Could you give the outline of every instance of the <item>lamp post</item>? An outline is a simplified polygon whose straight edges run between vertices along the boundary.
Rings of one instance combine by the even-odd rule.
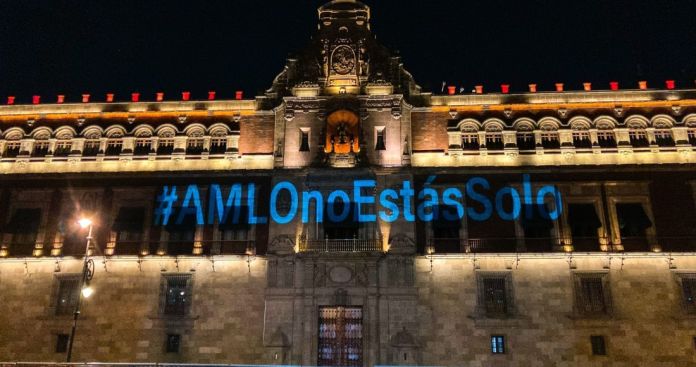
[[[88,228],[88,234],[86,238],[86,245],[85,254],[82,271],[82,275],[80,283],[80,292],[75,308],[72,328],[68,345],[67,357],[66,361],[71,362],[73,344],[76,331],[77,323],[80,313],[80,307],[82,298],[89,298],[93,292],[93,290],[89,285],[94,273],[94,262],[89,256],[89,250],[92,239],[93,224],[91,220],[84,218],[78,221],[81,228]]]

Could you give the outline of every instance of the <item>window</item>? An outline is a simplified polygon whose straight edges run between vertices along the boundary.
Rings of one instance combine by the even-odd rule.
[[[77,276],[72,276],[68,277],[62,277],[57,279],[57,295],[55,307],[55,315],[68,315],[74,313],[80,294],[80,278]]]
[[[519,150],[535,150],[535,143],[534,134],[531,132],[522,132],[522,131],[517,133],[517,146]]]
[[[656,144],[661,147],[669,147],[676,146],[670,129],[666,129],[655,129],[654,132]]]
[[[56,143],[55,148],[53,154],[56,157],[64,157],[68,156],[71,152],[71,150],[72,144],[70,140],[62,140],[57,142]]]
[[[575,148],[591,148],[592,144],[591,143],[589,131],[585,130],[574,130],[572,133],[573,140],[573,144]]]
[[[478,273],[478,304],[479,312],[489,317],[500,317],[509,316],[512,312],[512,310],[511,273]]]
[[[502,150],[504,146],[502,132],[500,131],[486,131],[486,146],[487,150]]]
[[[66,353],[68,348],[69,340],[69,335],[67,334],[57,334],[56,342],[55,353]]]
[[[491,338],[491,350],[492,354],[504,354],[505,352],[505,337],[501,335],[492,335]]]
[[[87,139],[89,140],[85,140],[83,148],[82,155],[86,157],[92,156],[96,156],[99,152],[100,143],[98,139]]]
[[[696,274],[680,274],[679,279],[681,284],[683,299],[683,303],[686,313],[691,314],[696,314]]]
[[[479,145],[478,133],[474,128],[468,129],[462,131],[462,150],[479,150],[480,146]]]
[[[602,225],[593,203],[568,203],[568,222],[571,229],[573,247],[577,251],[598,251],[598,230]]]
[[[5,145],[5,148],[2,157],[5,158],[14,158],[18,156],[20,152],[21,145],[21,141],[7,141]]]
[[[541,132],[541,137],[542,145],[544,149],[560,149],[560,142],[558,132],[554,130],[549,130]]]
[[[156,154],[159,155],[170,155],[173,153],[174,149],[174,139],[172,138],[161,138],[158,140],[158,144]]]
[[[190,137],[187,139],[187,143],[186,154],[191,155],[200,155],[204,150],[204,139],[199,137]]]
[[[116,234],[116,253],[120,254],[135,255],[139,254],[141,240],[144,227],[145,209],[141,207],[121,207],[111,229]]]
[[[309,130],[307,129],[301,129],[300,132],[300,146],[299,151],[309,151]]]
[[[167,334],[166,337],[166,353],[179,353],[180,349],[180,344],[181,338],[180,334]]]
[[[233,209],[228,212],[227,216],[223,222],[218,224],[218,228],[221,237],[219,253],[222,254],[243,254],[247,251],[248,238],[248,234],[250,227],[248,216],[249,210],[248,206],[240,206],[238,213]]]
[[[600,335],[591,335],[590,338],[592,353],[594,355],[598,355],[602,356],[607,354],[606,349],[605,339],[604,336]]]
[[[197,219],[195,215],[189,213],[183,217],[180,223],[177,223],[179,218],[177,214],[177,216],[172,215],[164,229],[168,233],[167,252],[170,255],[191,255],[193,251],[193,247],[197,224]],[[173,209],[172,213],[180,213],[184,209],[177,207]]]
[[[110,139],[107,141],[107,145],[105,153],[106,156],[116,156],[121,154],[122,146],[123,142],[122,139]]]
[[[629,136],[630,144],[634,147],[648,147],[649,143],[645,129],[629,129]]]
[[[149,137],[145,137],[141,138],[136,138],[135,142],[134,151],[134,155],[139,156],[149,155],[151,148],[151,138]]]
[[[436,253],[457,253],[462,252],[462,241],[460,237],[461,220],[458,215],[456,206],[441,205],[434,206],[432,210],[434,217],[431,222],[432,232],[432,237],[430,240],[434,248]]]
[[[17,208],[14,212],[9,222],[6,227],[6,231],[12,234],[10,245],[10,253],[14,256],[31,256],[35,247],[35,243],[37,237],[42,216],[41,208]]]
[[[187,315],[190,309],[191,293],[191,282],[192,278],[190,274],[175,274],[171,275],[163,275],[164,305],[163,312],[165,315],[178,316],[182,316]]]
[[[613,130],[605,129],[603,130],[598,130],[597,135],[598,143],[601,148],[615,148],[617,147],[615,135]]]
[[[689,144],[696,146],[696,128],[690,127],[689,129],[688,127],[687,133]]]
[[[608,289],[605,285],[608,276],[607,273],[583,273],[585,274],[575,273],[575,286],[576,310],[580,315],[591,316],[606,315],[610,313],[610,298]]]
[[[385,143],[385,127],[379,127],[377,128],[376,129],[376,137],[375,150],[386,150]]]
[[[224,136],[215,136],[210,139],[212,140],[211,141],[210,154],[224,154],[226,150],[227,142],[227,138]]]
[[[43,157],[47,155],[48,153],[49,146],[49,142],[45,140],[36,140],[33,145],[33,149],[31,155],[33,157]]]
[[[647,215],[642,204],[640,203],[616,203],[616,209],[621,238],[640,237],[644,237],[646,229],[652,226],[652,222]]]

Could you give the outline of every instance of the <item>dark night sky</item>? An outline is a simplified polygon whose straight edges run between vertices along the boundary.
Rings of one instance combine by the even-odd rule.
[[[207,90],[217,90],[220,97],[231,97],[235,89],[243,89],[248,97],[266,88],[282,68],[287,55],[305,45],[316,26],[316,8],[325,1],[239,1],[59,0],[47,0],[0,1],[0,99],[9,94],[17,95],[18,102],[27,102],[32,94],[40,94],[52,101],[56,93],[64,93],[74,102],[82,92],[89,92],[101,99],[106,91],[114,91],[122,99],[132,91],[140,91],[148,100],[157,90],[164,90],[171,99],[182,90],[191,90],[194,98],[204,98]],[[533,1],[373,0],[366,3],[372,7],[372,29],[382,43],[400,51],[407,68],[425,89],[439,91],[442,80],[469,88],[481,82],[490,90],[502,82],[511,83],[513,90],[523,90],[530,81],[538,83],[541,89],[551,89],[553,82],[565,82],[568,89],[579,89],[582,81],[593,81],[596,87],[606,88],[610,80],[622,81],[622,86],[634,87],[637,80],[647,79],[653,87],[662,86],[664,79],[677,79],[679,88],[692,87],[696,76],[696,1],[537,0]]]

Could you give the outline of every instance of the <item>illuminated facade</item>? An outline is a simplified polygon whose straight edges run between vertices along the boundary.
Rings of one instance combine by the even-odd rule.
[[[607,364],[683,366],[695,362],[696,268],[696,90],[661,89],[599,90],[536,92],[517,94],[487,93],[436,95],[422,91],[395,55],[377,43],[370,31],[370,8],[355,1],[335,0],[319,8],[319,27],[311,44],[288,63],[264,95],[252,99],[159,101],[117,101],[0,105],[0,361],[62,361],[78,292],[86,236],[75,223],[85,213],[95,219],[94,296],[84,301],[74,347],[74,361],[275,364],[358,366],[389,365],[590,365]],[[269,216],[271,188],[284,181],[327,198],[337,188],[353,193],[355,180],[375,180],[375,191],[400,190],[404,181],[413,183],[412,210],[417,208],[424,187],[441,192],[477,175],[487,179],[490,206],[503,186],[525,193],[523,175],[530,175],[532,191],[549,184],[562,194],[561,216],[555,221],[536,216],[478,221],[467,215],[451,220],[339,221],[319,219],[318,201],[310,201],[307,221],[296,215],[289,223],[250,223],[250,215]],[[202,211],[210,213],[212,185],[255,184],[256,200],[240,197],[242,219],[239,223],[199,223],[189,218],[166,225],[154,225],[165,186],[182,190],[172,209],[180,210],[187,185],[199,186]],[[486,201],[467,194],[462,205],[477,212],[486,210]],[[292,199],[279,195],[274,208],[285,213],[292,207]],[[434,214],[450,209],[443,203],[430,208]],[[376,214],[378,208],[367,205],[360,212]],[[537,210],[522,204],[520,213]],[[355,204],[343,205],[354,214]]]

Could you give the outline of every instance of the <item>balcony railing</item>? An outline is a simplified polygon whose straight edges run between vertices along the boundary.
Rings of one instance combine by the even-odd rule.
[[[251,240],[221,240],[189,241],[177,240],[175,241],[149,241],[144,242],[140,241],[117,241],[113,247],[107,249],[107,255],[202,255],[206,256],[215,255],[242,255],[255,253],[255,241]]]
[[[311,239],[301,238],[299,242],[299,251],[302,252],[379,252],[383,251],[382,246],[382,241],[381,236],[379,238],[369,239],[351,238],[353,239]]]
[[[652,243],[663,251],[696,251],[696,238],[690,237],[666,237],[658,236],[652,242],[647,236],[637,237],[622,237],[620,242],[614,243],[610,238],[594,236],[595,237],[574,237],[570,238],[548,237],[497,237],[475,238],[429,238],[427,243],[431,251],[438,253],[503,253],[526,252],[542,252],[565,251],[572,247],[572,251],[583,252],[610,251],[620,250],[627,252],[645,252],[654,250]]]

